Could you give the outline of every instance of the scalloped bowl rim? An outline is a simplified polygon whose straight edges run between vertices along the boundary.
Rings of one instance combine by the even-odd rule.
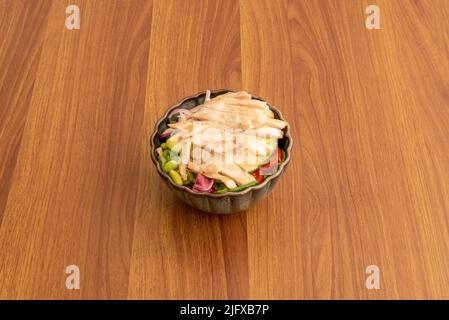
[[[158,133],[159,124],[167,118],[169,113],[173,110],[180,107],[184,102],[193,98],[198,98],[201,96],[206,94],[206,90],[184,98],[180,100],[175,104],[167,109],[163,116],[159,118],[155,125],[155,129],[150,139],[151,158],[157,169],[159,174],[166,179],[175,188],[186,191],[195,196],[212,197],[218,198],[230,196],[239,196],[247,193],[253,190],[257,190],[262,188],[270,181],[281,175],[284,171],[291,158],[292,138],[290,134],[290,124],[287,125],[285,135],[288,139],[289,143],[285,151],[286,153],[286,159],[281,164],[276,173],[265,178],[264,182],[238,192],[233,192],[229,191],[221,194],[216,194],[205,192],[197,192],[186,186],[181,186],[173,182],[169,175],[162,170],[155,156],[155,150],[154,139]],[[261,98],[247,91],[252,97],[252,98],[266,102],[270,108],[277,112],[280,120],[286,121],[283,116],[280,110]],[[210,90],[212,94],[216,92],[236,92],[236,90],[226,89],[218,89],[216,90]]]

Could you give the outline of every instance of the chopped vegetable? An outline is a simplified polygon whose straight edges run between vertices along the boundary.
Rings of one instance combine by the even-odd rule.
[[[251,174],[255,177],[255,178],[259,184],[263,182],[264,180],[264,175],[263,177],[260,173],[260,169],[257,169],[256,171]]]
[[[210,192],[213,186],[214,182],[214,180],[206,177],[206,176],[200,173],[199,173],[196,178],[193,188],[195,191],[204,192]]]
[[[214,184],[214,190],[218,191],[226,188],[226,185],[223,183],[219,181],[216,181]]]
[[[270,157],[268,163],[260,167],[260,174],[264,176],[273,174],[277,171],[279,162],[279,156],[280,152],[279,151],[280,149],[278,148]]]
[[[167,160],[170,159],[170,155],[171,153],[170,149],[165,149],[162,154],[162,156],[164,156]]]
[[[179,152],[181,147],[181,143],[179,137],[180,136],[173,136],[168,139],[167,139],[166,143],[166,147],[175,152]]]
[[[162,133],[161,133],[160,137],[163,139],[169,138],[174,132],[176,130],[172,128],[168,128]]]
[[[158,158],[158,159],[162,169],[163,169],[165,164],[167,161],[167,159],[165,157],[161,156],[159,157]]]
[[[224,189],[217,190],[213,193],[218,194],[222,194],[230,191],[229,190],[228,188],[222,188]]]
[[[169,172],[178,168],[178,162],[177,162],[173,160],[169,160],[171,161],[166,162],[163,169],[164,169],[165,172]]]
[[[206,92],[205,100],[206,102],[211,100],[210,95],[211,97],[211,92],[212,91],[208,90]]]
[[[181,114],[185,116],[186,117],[191,117],[189,116],[193,113],[189,110],[184,108],[176,108],[169,113],[168,117],[171,118],[176,115]]]
[[[242,185],[232,189],[229,190],[233,192],[238,192],[246,189],[250,187],[254,186],[258,184],[257,182],[252,182],[245,185]]]
[[[180,175],[177,171],[173,170],[170,170],[169,172],[169,176],[172,178],[175,183],[179,185],[183,185],[183,183],[182,179]]]
[[[189,172],[187,176],[188,177],[187,181],[188,179],[189,184],[193,184],[195,182],[196,178],[194,174],[190,172]]]

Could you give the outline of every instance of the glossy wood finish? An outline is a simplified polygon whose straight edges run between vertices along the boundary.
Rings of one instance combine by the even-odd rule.
[[[295,298],[449,298],[449,2],[420,0],[376,1],[381,11],[381,30],[366,30],[364,20],[367,1],[316,0],[292,1],[246,0],[236,1],[76,0],[81,10],[81,31],[66,31],[64,24],[66,1],[0,0],[0,298]],[[203,214],[179,202],[160,179],[150,159],[148,139],[164,110],[182,97],[210,88],[241,88],[255,93],[279,108],[291,125],[294,142],[293,160],[274,192],[257,206],[240,214],[225,217]],[[65,289],[65,268],[72,263],[81,267],[81,290]],[[365,289],[365,268],[374,263],[381,270],[381,290]]]

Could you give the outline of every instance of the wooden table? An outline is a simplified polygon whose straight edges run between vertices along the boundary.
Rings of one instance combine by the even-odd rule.
[[[269,298],[449,298],[449,0],[375,0],[233,1],[153,0],[98,0],[92,1],[0,0],[0,298]],[[252,209],[237,215],[219,216],[204,214],[179,202],[161,180],[149,158],[149,137],[156,121],[168,107],[185,96],[207,89],[240,88],[257,94],[281,109],[291,126],[294,142],[292,163],[272,194]],[[81,30],[65,29],[66,7],[71,3],[80,6]],[[375,4],[380,8],[381,30],[365,28],[367,4]],[[80,271],[80,290],[66,290],[66,266],[77,265]],[[379,266],[380,289],[368,290],[365,285],[367,265]]]

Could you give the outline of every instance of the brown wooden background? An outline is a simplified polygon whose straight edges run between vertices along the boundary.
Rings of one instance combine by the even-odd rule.
[[[449,298],[449,0],[374,0],[326,0],[282,1],[260,0],[223,1],[163,0],[75,0],[0,0],[0,298],[415,298]],[[177,100],[201,90],[227,88],[251,90],[280,108],[290,123],[294,139],[293,161],[272,195],[243,214],[222,217],[203,214],[179,202],[160,179],[149,158],[148,138],[158,117]],[[376,3],[381,9],[381,31],[365,29],[365,6]],[[65,30],[65,7],[75,3],[81,8],[81,30]],[[65,268],[74,263],[81,269],[81,290],[65,290]],[[365,289],[365,268],[372,263],[381,269],[381,290]]]

